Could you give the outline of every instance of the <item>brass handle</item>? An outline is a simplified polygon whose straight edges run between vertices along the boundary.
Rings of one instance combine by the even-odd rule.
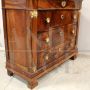
[[[49,41],[49,38],[46,38],[46,42],[49,43],[50,39]]]
[[[38,11],[36,10],[34,10],[30,12],[31,16],[31,18],[37,18],[38,14]]]
[[[50,17],[46,18],[46,22],[49,23],[50,23],[50,18],[48,18]]]
[[[61,6],[64,7],[66,6],[66,1],[64,0],[61,2]]]
[[[49,58],[47,54],[45,57],[45,60],[48,60]]]

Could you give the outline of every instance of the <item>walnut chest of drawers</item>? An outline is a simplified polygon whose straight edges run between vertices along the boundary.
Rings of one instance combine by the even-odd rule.
[[[55,68],[63,63],[69,59],[70,59],[74,60],[76,57],[78,53],[77,44],[79,27],[79,23],[80,11],[82,3],[82,0],[2,0],[3,19],[4,23],[4,34],[5,38],[6,54],[6,60],[7,58],[6,65],[8,75],[13,76],[13,74],[19,75],[20,76],[28,81],[28,86],[31,88],[33,88],[38,85],[37,79]]]

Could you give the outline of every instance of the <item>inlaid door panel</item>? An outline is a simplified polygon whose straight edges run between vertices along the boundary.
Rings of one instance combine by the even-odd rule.
[[[13,64],[24,66],[26,66],[27,60],[27,56],[26,53],[27,55],[26,51],[27,53],[26,47],[27,41],[26,43],[27,39],[26,41],[27,32],[25,24],[26,24],[25,19],[26,21],[26,15],[25,11],[21,10],[7,10],[6,12],[7,18],[6,22],[7,20],[7,28],[8,40],[9,50],[10,62]]]

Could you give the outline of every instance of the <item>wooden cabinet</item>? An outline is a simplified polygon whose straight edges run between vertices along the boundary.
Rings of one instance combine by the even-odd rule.
[[[4,23],[4,34],[5,38],[6,54],[6,60],[7,58],[6,66],[8,74],[12,76],[14,74],[16,74],[27,80],[30,88],[33,88],[38,85],[37,79],[52,70],[66,61],[66,60],[71,59],[75,59],[78,53],[77,44],[78,39],[79,23],[80,12],[82,1],[83,0],[2,0],[3,19]]]

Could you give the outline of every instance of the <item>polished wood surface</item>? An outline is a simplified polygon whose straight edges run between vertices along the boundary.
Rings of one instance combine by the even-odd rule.
[[[79,23],[80,11],[82,3],[82,0],[2,0],[3,19],[4,23],[4,34],[5,40],[6,54],[6,58],[7,60],[6,65],[7,71],[9,76],[13,76],[13,74],[16,74],[20,76],[28,81],[28,86],[29,88],[33,88],[38,85],[37,79],[60,65],[69,59],[75,60],[74,59],[77,57],[78,51],[77,45],[79,28]]]

